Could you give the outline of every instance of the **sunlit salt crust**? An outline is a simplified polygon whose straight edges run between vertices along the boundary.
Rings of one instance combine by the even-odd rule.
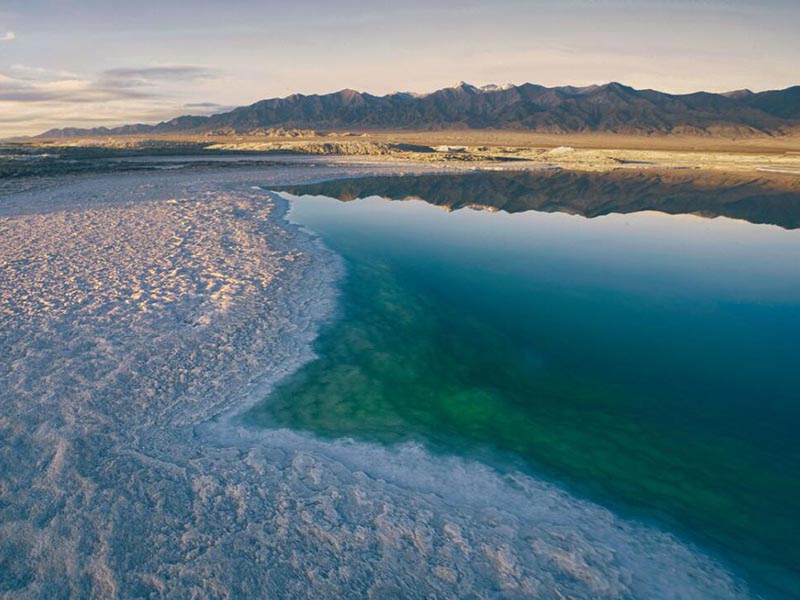
[[[548,484],[518,473],[509,475],[454,457],[435,456],[415,445],[387,448],[351,441],[329,442],[287,430],[259,431],[237,426],[231,414],[262,397],[276,380],[313,357],[310,347],[320,323],[335,315],[336,283],[343,274],[343,263],[308,232],[285,221],[286,201],[257,187],[353,172],[353,167],[323,170],[276,169],[255,173],[100,177],[0,198],[0,593],[8,597],[331,598],[453,597],[544,598],[747,598],[747,590],[718,563],[670,535],[624,519]]]

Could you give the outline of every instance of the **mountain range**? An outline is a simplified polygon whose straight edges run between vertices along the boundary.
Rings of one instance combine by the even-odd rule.
[[[349,89],[322,95],[295,94],[284,98],[267,99],[212,116],[181,116],[155,125],[137,124],[111,128],[102,127],[89,129],[67,128],[47,131],[39,137],[66,137],[91,135],[160,134],[253,134],[273,128],[300,128],[322,130],[402,130],[493,129],[533,131],[543,133],[600,132],[646,135],[670,133],[676,134],[740,136],[780,135],[800,132],[800,86],[756,93],[743,89],[723,94],[704,92],[677,95],[651,90],[640,90],[615,82],[584,87],[548,87],[532,84],[475,87],[462,81],[454,86],[426,94],[401,92],[378,96]]]

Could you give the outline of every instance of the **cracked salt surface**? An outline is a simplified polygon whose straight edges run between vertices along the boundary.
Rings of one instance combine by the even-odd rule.
[[[251,187],[322,176],[315,168],[303,174],[278,169],[247,174],[120,176],[81,180],[42,192],[26,192],[0,199],[0,595],[4,598],[173,598],[322,597],[427,598],[746,598],[747,589],[709,557],[663,532],[618,518],[610,512],[522,474],[502,475],[485,466],[454,457],[434,456],[415,445],[387,448],[349,441],[329,442],[287,430],[259,431],[238,427],[222,415],[259,397],[273,381],[313,357],[309,348],[319,322],[332,315],[341,263],[307,232],[284,221],[285,201]]]

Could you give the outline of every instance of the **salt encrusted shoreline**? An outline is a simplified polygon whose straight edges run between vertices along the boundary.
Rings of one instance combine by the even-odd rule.
[[[77,182],[46,193],[40,212],[7,217],[0,224],[0,302],[3,351],[0,432],[2,439],[2,545],[7,576],[0,583],[9,593],[48,597],[69,582],[71,595],[109,596],[120,584],[116,572],[132,575],[137,570],[112,568],[112,550],[102,530],[110,524],[99,518],[153,494],[160,486],[153,481],[133,483],[153,467],[184,473],[194,425],[225,409],[265,377],[280,375],[306,352],[319,321],[331,310],[337,269],[335,257],[318,249],[310,235],[283,220],[287,203],[238,183],[197,183],[189,178],[130,177]],[[137,551],[149,552],[159,544],[143,544]],[[123,596],[140,594],[129,586]],[[136,515],[119,515],[129,523]]]
[[[308,232],[285,220],[286,201],[252,187],[355,174],[355,167],[326,169],[107,177],[79,180],[42,192],[28,192],[0,201],[0,515],[0,596],[11,598],[44,598],[455,597],[694,598],[747,596],[743,586],[712,560],[667,534],[619,518],[550,485],[522,475],[503,476],[486,467],[456,458],[433,457],[417,445],[387,449],[349,441],[327,442],[290,431],[255,431],[216,417],[258,399],[275,380],[312,357],[310,345],[322,320],[332,314],[341,263]]]

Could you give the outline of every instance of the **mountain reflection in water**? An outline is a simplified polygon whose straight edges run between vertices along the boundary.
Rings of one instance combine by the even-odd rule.
[[[276,189],[296,194],[329,196],[344,201],[370,196],[379,196],[396,200],[415,198],[452,210],[463,208],[481,208],[515,213],[528,211],[557,212],[582,215],[589,218],[615,213],[625,214],[646,211],[658,211],[670,214],[691,214],[711,218],[722,216],[758,224],[772,224],[788,229],[800,228],[800,177],[776,174],[753,175],[734,173],[675,170],[618,170],[607,172],[584,172],[556,169],[536,171],[484,171],[453,175],[430,174],[422,175],[399,175],[346,179],[301,186],[287,186]]]

